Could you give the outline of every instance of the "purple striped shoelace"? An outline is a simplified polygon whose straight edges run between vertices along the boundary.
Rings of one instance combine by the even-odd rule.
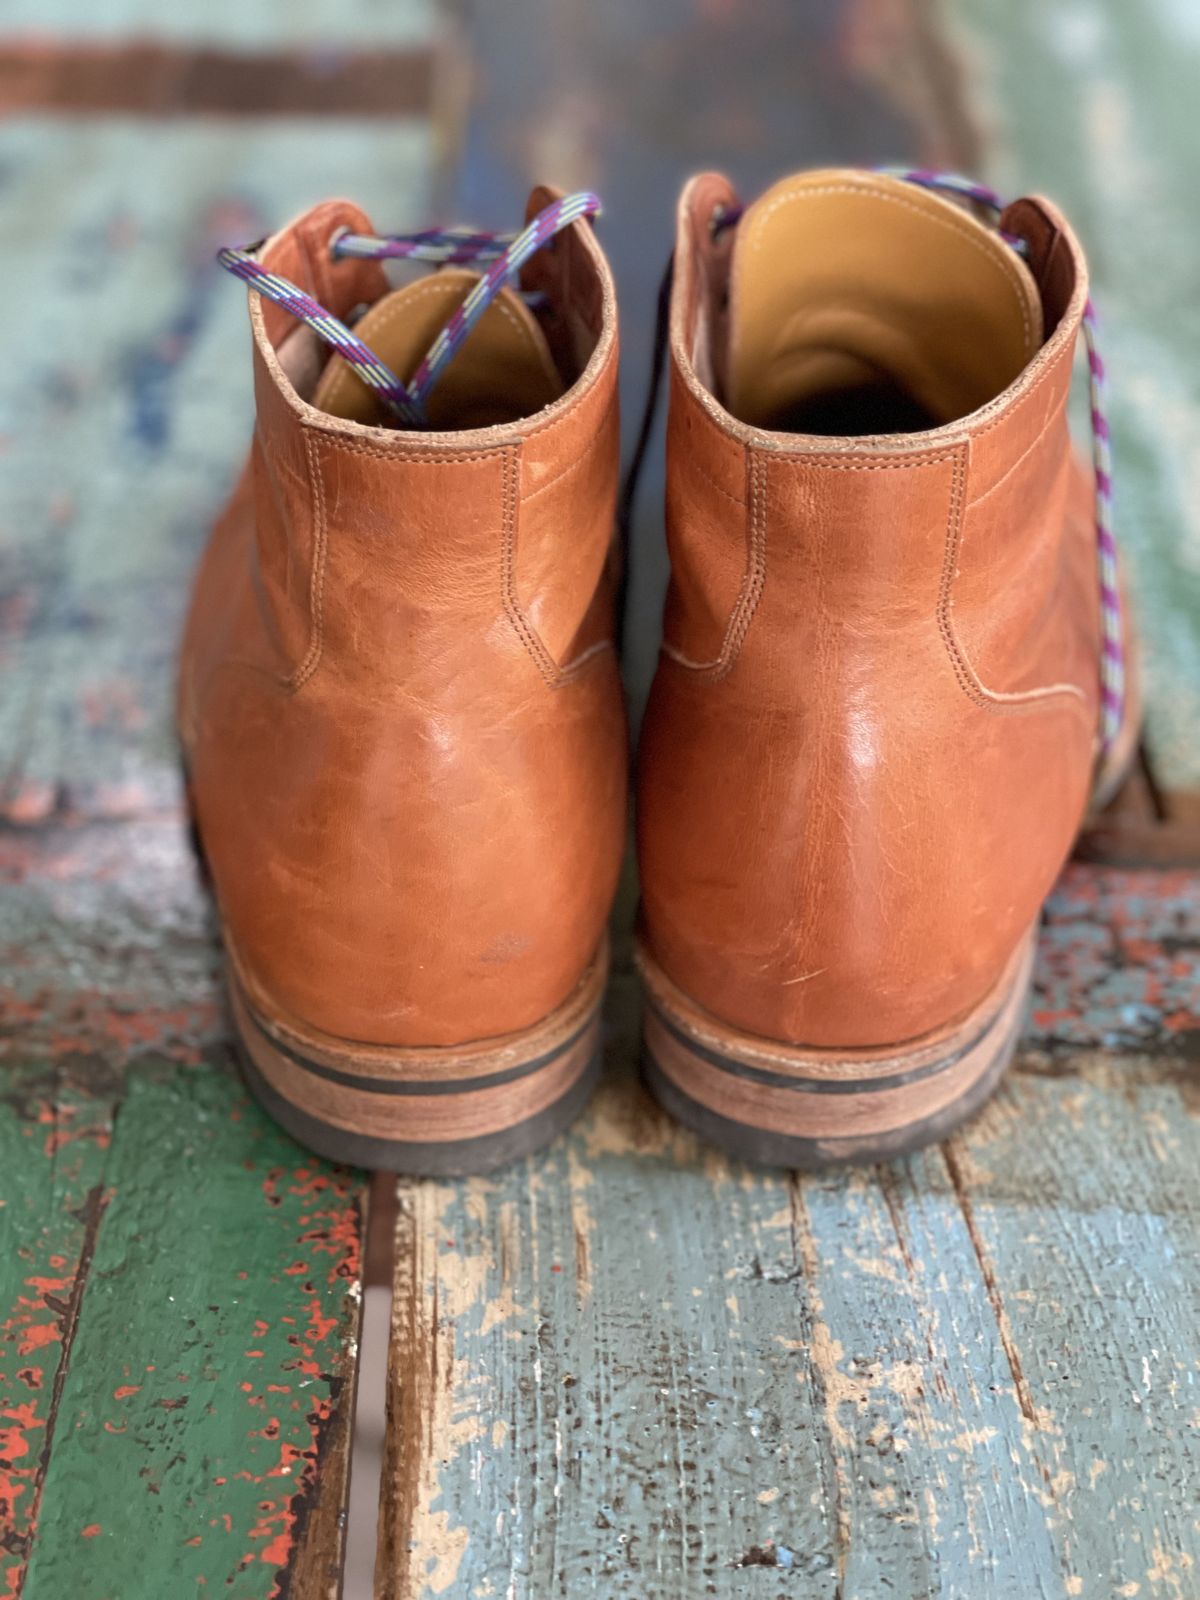
[[[1082,328],[1087,357],[1095,491],[1095,533],[1102,630],[1100,735],[1102,754],[1112,750],[1124,720],[1126,686],[1122,609],[1114,529],[1111,442],[1106,399],[1106,370],[1099,346],[1098,317],[1090,295],[1082,313]],[[983,207],[998,220],[1006,205],[994,190],[957,174],[925,169],[890,169],[893,176],[932,190],[957,195]],[[1025,254],[1025,241],[1001,231],[1001,237],[1020,254]]]
[[[495,298],[529,258],[572,222],[600,214],[600,201],[593,193],[581,191],[550,203],[518,234],[496,234],[459,229],[431,230],[402,235],[355,235],[345,230],[333,236],[330,246],[333,259],[409,259],[438,266],[487,262],[487,266],[443,328],[406,384],[349,328],[294,283],[265,269],[252,251],[229,248],[218,251],[217,262],[228,271],[308,325],[327,344],[339,354],[363,381],[376,390],[400,426],[414,429],[427,428],[426,402],[440,376]]]
[[[1088,366],[1095,493],[1095,534],[1102,631],[1100,744],[1102,755],[1112,750],[1124,722],[1126,677],[1121,601],[1114,530],[1111,441],[1106,404],[1106,371],[1099,348],[1098,319],[1094,304],[1089,296],[1082,312],[1082,327]],[[886,175],[964,200],[985,209],[997,221],[1006,205],[994,190],[960,174],[927,169],[887,167],[875,169]],[[735,224],[743,213],[740,207],[726,210],[717,220],[718,231]],[[1000,237],[1019,255],[1027,252],[1024,239],[997,229]]]

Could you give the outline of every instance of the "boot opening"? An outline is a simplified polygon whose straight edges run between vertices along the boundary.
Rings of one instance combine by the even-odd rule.
[[[940,420],[927,407],[897,384],[881,381],[812,393],[782,406],[779,411],[764,418],[759,425],[770,430],[829,436],[858,436],[919,431],[937,426]]]
[[[493,302],[446,369],[428,401],[429,427],[438,431],[457,431],[510,423],[537,412],[561,397],[567,387],[538,315],[518,293],[506,288]],[[354,333],[394,372],[408,379],[478,278],[477,272],[458,268],[449,268],[386,293],[354,322]],[[375,391],[363,383],[340,355],[329,359],[311,397],[313,404],[328,414],[372,426],[395,426],[395,420]]]
[[[728,410],[747,424],[779,431],[838,437],[915,432],[960,419],[997,397],[1020,373],[1042,343],[1042,309],[1036,285],[1024,263],[1000,237],[953,203],[883,176],[835,171],[788,179],[768,191],[741,218],[731,258],[724,395]]]

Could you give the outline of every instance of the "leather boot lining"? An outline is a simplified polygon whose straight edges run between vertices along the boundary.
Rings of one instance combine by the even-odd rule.
[[[496,298],[445,371],[428,401],[429,426],[435,430],[463,430],[505,424],[535,413],[560,398],[566,389],[537,318],[519,296],[507,288]],[[407,381],[435,338],[467,294],[479,275],[470,269],[446,268],[387,293],[354,324],[355,333],[394,371]],[[312,396],[312,404],[334,416],[373,426],[390,426],[394,421],[374,390],[363,383],[339,355],[329,360]]]
[[[996,397],[1025,367],[1044,339],[1041,298],[1030,271],[1006,243],[961,208],[935,195],[880,175],[836,171],[785,179],[748,208],[737,229],[731,267],[725,405],[740,420],[762,428],[838,436],[916,431],[962,418]]]

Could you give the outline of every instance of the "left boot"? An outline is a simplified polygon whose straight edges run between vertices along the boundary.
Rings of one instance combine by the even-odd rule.
[[[1108,518],[1107,426],[1096,405],[1097,475],[1075,458],[1065,416],[1077,340],[1092,333],[1085,262],[1072,230],[1049,202],[1027,198],[1003,210],[953,180],[832,171],[784,180],[743,212],[730,186],[715,174],[693,180],[680,202],[670,329],[667,525],[672,567],[661,656],[640,741],[638,810],[645,1062],[652,1088],[678,1118],[745,1158],[792,1166],[884,1158],[940,1138],[986,1099],[1013,1053],[1029,993],[1036,922],[1093,794],[1110,791],[1135,746],[1138,709]]]
[[[617,327],[612,279],[589,219],[595,198],[536,191],[521,235],[503,240],[459,232],[379,239],[356,208],[339,201],[317,206],[254,252],[223,251],[222,262],[248,283],[257,420],[252,455],[231,503],[213,531],[196,579],[180,662],[179,717],[195,816],[216,893],[243,1069],[260,1100],[289,1131],[324,1155],[366,1166],[439,1174],[484,1170],[543,1144],[581,1109],[599,1068],[608,914],[622,854],[626,813],[626,726],[612,636],[617,438]],[[446,265],[433,275],[392,290],[380,261],[402,255]]]

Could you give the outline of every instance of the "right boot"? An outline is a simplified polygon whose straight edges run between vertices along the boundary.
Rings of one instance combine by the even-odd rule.
[[[789,1167],[884,1159],[940,1138],[982,1104],[1013,1054],[1028,998],[1037,918],[1093,796],[1111,792],[1135,749],[1139,704],[1108,519],[1107,428],[1096,404],[1097,478],[1072,451],[1065,415],[1077,338],[1093,335],[1083,255],[1067,223],[1049,203],[1033,197],[1001,210],[961,180],[832,170],[784,180],[744,210],[719,175],[694,179],[681,199],[671,302],[667,506],[671,569],[661,656],[640,740],[638,813],[645,1067],[654,1092],[679,1119],[741,1157]],[[966,190],[966,206],[929,189]]]
[[[517,287],[500,289],[463,340],[462,303],[480,275],[456,265],[480,243],[443,239],[443,271],[391,291],[378,256],[433,250],[379,239],[352,205],[320,204],[240,261],[248,280],[257,420],[249,463],[200,563],[183,642],[177,704],[191,803],[219,909],[236,1031],[249,1084],[268,1110],[299,1140],[329,1158],[418,1174],[478,1172],[528,1152],[554,1135],[583,1105],[598,1069],[608,914],[617,881],[626,817],[626,727],[612,632],[617,573],[613,526],[618,444],[616,311],[611,275],[587,218],[567,222],[526,261]],[[366,360],[328,352],[353,317],[356,340],[406,381],[441,328],[459,345],[417,424],[398,427]],[[571,203],[535,190],[529,215]]]

